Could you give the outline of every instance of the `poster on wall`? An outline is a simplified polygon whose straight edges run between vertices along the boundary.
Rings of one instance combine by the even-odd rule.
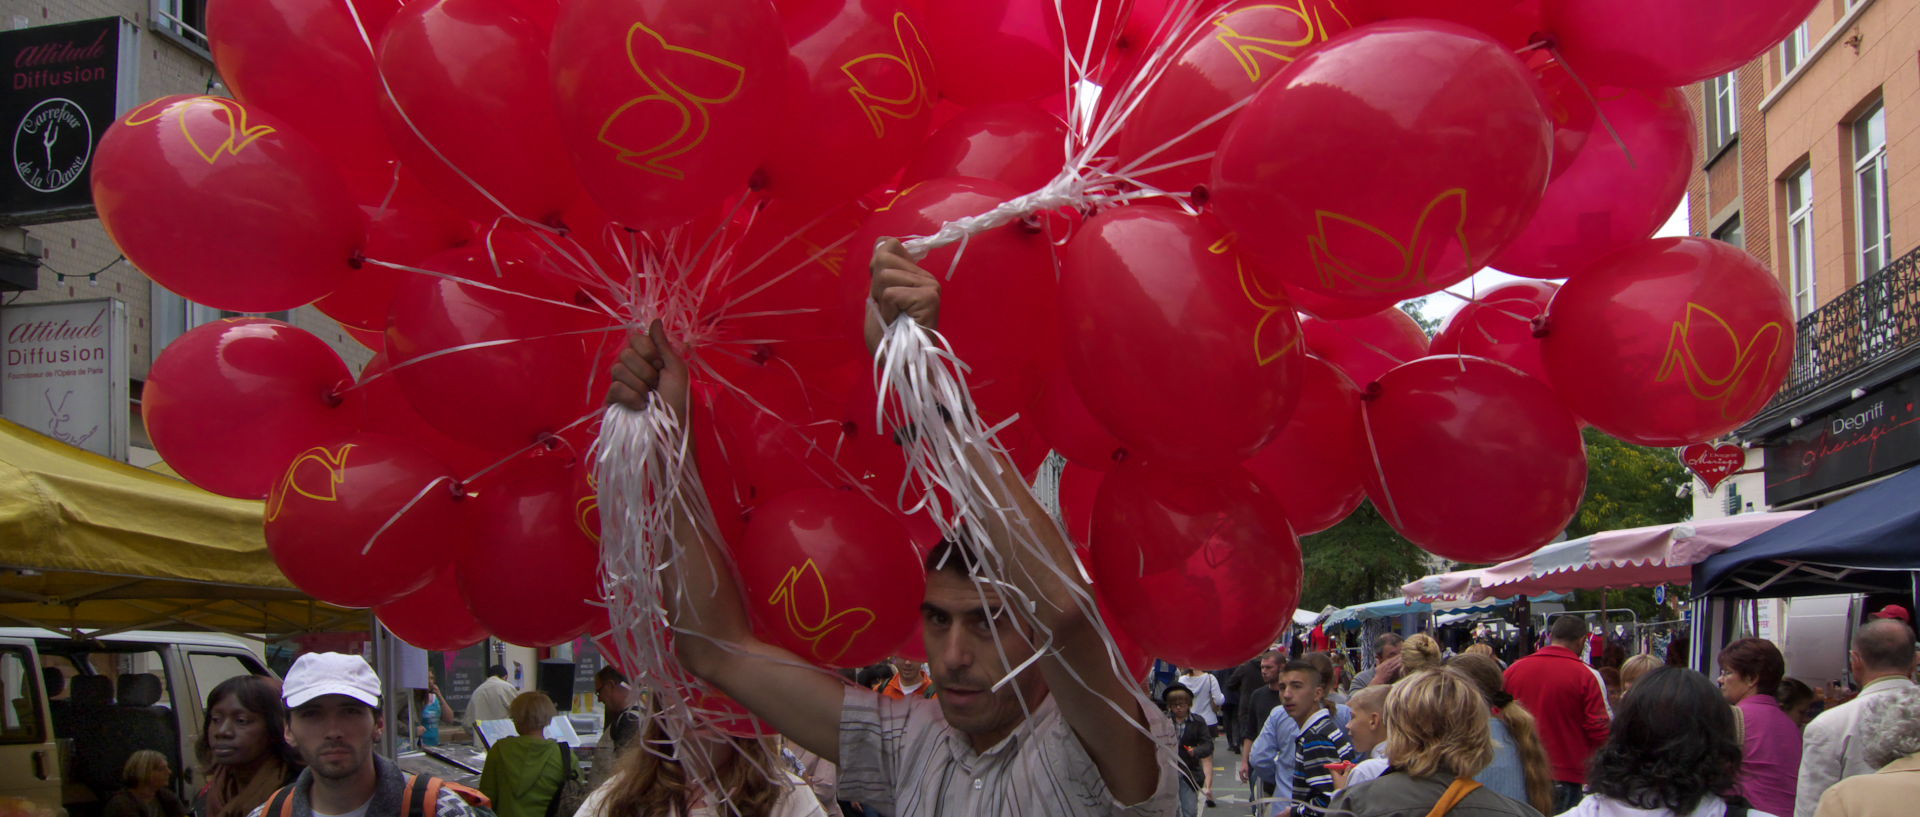
[[[4,72],[8,93],[0,98],[0,125],[4,130],[11,169],[0,186],[0,223],[27,225],[90,217],[93,211],[90,180],[95,151],[106,129],[132,104],[137,93],[137,26],[120,16],[51,25],[33,26],[0,32],[0,72]]]
[[[129,345],[125,304],[110,298],[0,308],[0,416],[54,439],[124,462],[127,458],[129,410]]]
[[[458,711],[464,713],[475,689],[485,680],[488,663],[488,641],[484,641],[455,652],[442,654],[445,661],[442,690],[444,698]]]

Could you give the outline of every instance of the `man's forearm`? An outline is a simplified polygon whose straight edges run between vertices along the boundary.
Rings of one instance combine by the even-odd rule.
[[[678,502],[673,513],[674,537],[684,550],[666,563],[662,578],[667,591],[665,602],[670,626],[679,631],[674,638],[675,655],[686,669],[698,677],[709,678],[713,671],[710,663],[725,652],[726,646],[752,638],[751,625],[729,561],[722,548],[692,516],[686,502]],[[698,492],[703,490],[697,469],[688,465],[681,490]],[[692,460],[691,440],[687,457]]]

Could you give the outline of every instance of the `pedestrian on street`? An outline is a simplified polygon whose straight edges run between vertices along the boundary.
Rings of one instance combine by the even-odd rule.
[[[1387,734],[1384,706],[1390,687],[1384,686],[1369,686],[1357,690],[1348,700],[1353,717],[1345,727],[1356,753],[1361,759],[1356,766],[1344,772],[1336,769],[1334,773],[1336,789],[1341,789],[1375,780],[1386,773],[1390,764],[1387,754],[1386,738]]]
[[[1403,640],[1398,634],[1387,632],[1377,637],[1375,641],[1375,661],[1374,665],[1358,674],[1355,679],[1354,686],[1364,687],[1372,684],[1381,666],[1398,656]]]
[[[1741,764],[1741,744],[1735,732],[1733,712],[1706,677],[1690,669],[1668,666],[1646,674],[1626,697],[1609,738],[1592,757],[1587,779],[1588,795],[1561,817],[1728,817],[1747,806],[1737,795],[1720,796],[1735,787]],[[1777,817],[1755,808],[1744,812],[1750,817]]]
[[[122,770],[123,789],[108,799],[102,808],[102,817],[187,817],[186,807],[171,787],[172,770],[165,756],[158,751],[143,749],[131,753]]]
[[[373,750],[386,724],[380,701],[380,679],[362,657],[337,653],[310,653],[299,656],[282,683],[283,700],[289,711],[286,735],[308,767],[289,785],[278,790],[261,806],[250,813],[250,817],[314,817],[318,815],[350,815],[354,817],[475,817],[475,812],[453,786],[433,777],[408,773]]]
[[[1360,817],[1424,817],[1435,814],[1456,817],[1540,817],[1539,812],[1483,786],[1474,779],[1492,758],[1488,710],[1478,690],[1457,672],[1425,671],[1403,678],[1388,690],[1385,703],[1388,755],[1394,763],[1391,771],[1377,780],[1345,789],[1331,803],[1330,813]]]
[[[827,817],[827,813],[809,785],[785,768],[785,764],[773,748],[773,738],[739,738],[703,731],[686,734],[677,742],[668,739],[658,718],[649,718],[639,750],[624,754],[607,785],[592,791],[573,817]]]
[[[1822,795],[1841,779],[1876,771],[1865,760],[1864,749],[1866,734],[1859,724],[1867,703],[1879,696],[1914,688],[1911,678],[1915,655],[1913,630],[1896,616],[1871,620],[1856,631],[1849,656],[1852,675],[1863,684],[1855,699],[1827,710],[1809,723],[1804,732],[1803,749],[1796,791],[1794,817],[1813,817]]]
[[[1205,776],[1203,767],[1210,766],[1213,749],[1213,738],[1211,730],[1202,719],[1191,711],[1194,697],[1191,691],[1182,686],[1177,685],[1167,690],[1163,704],[1175,730],[1178,759],[1181,765],[1179,804],[1181,817],[1197,817],[1200,785]]]
[[[1493,742],[1494,754],[1487,767],[1475,778],[1495,792],[1545,813],[1554,807],[1554,784],[1550,762],[1539,736],[1536,720],[1524,704],[1505,691],[1503,675],[1498,660],[1490,655],[1470,653],[1449,659],[1445,669],[1460,675],[1474,685],[1490,709],[1489,731]]]
[[[1513,663],[1505,672],[1506,689],[1534,715],[1551,764],[1555,787],[1555,811],[1565,811],[1580,800],[1589,758],[1607,739],[1611,721],[1601,681],[1579,656],[1588,635],[1588,626],[1579,616],[1564,615],[1554,619],[1549,630],[1550,643],[1542,649]]]
[[[274,791],[292,782],[302,768],[298,753],[286,742],[286,719],[279,680],[267,676],[245,675],[227,679],[214,687],[207,700],[197,750],[206,783],[195,796],[190,811],[198,817],[243,817],[267,800]]]
[[[1335,763],[1352,763],[1358,760],[1350,741],[1335,719],[1334,706],[1326,701],[1328,681],[1310,661],[1296,660],[1283,667],[1282,684],[1282,705],[1299,726],[1295,739],[1296,760],[1294,766],[1291,817],[1325,817],[1325,810],[1335,791],[1333,776],[1327,765]]]
[[[1665,665],[1659,658],[1649,653],[1641,653],[1628,658],[1620,667],[1621,697],[1631,690],[1633,684],[1647,673],[1653,670]]]
[[[1266,729],[1269,716],[1279,708],[1281,655],[1275,648],[1257,657],[1260,685],[1252,689],[1238,714],[1242,737],[1238,780],[1249,783],[1253,800],[1275,797],[1275,779],[1273,765],[1266,766],[1263,774],[1257,773],[1252,764],[1255,745]],[[1287,747],[1291,745],[1291,731],[1284,736]],[[1287,781],[1289,788],[1291,779],[1289,767]],[[1273,740],[1282,740],[1277,734]]]
[[[477,788],[492,800],[494,811],[501,817],[542,817],[548,813],[548,806],[568,780],[579,777],[579,770],[568,747],[544,736],[544,730],[558,714],[556,705],[544,692],[532,691],[515,697],[508,708],[517,734],[497,741],[489,748]]]
[[[1179,683],[1193,693],[1193,713],[1205,722],[1210,734],[1218,729],[1218,707],[1224,702],[1224,696],[1217,679],[1212,674],[1193,667],[1187,667]],[[1209,761],[1203,770],[1202,789],[1207,806],[1212,808],[1215,804],[1213,785],[1213,766]]]
[[[1802,731],[1781,707],[1776,697],[1785,674],[1784,657],[1772,642],[1758,638],[1742,638],[1731,643],[1717,655],[1721,670],[1717,680],[1724,697],[1735,709],[1736,732],[1743,740],[1743,762],[1736,792],[1758,809],[1777,814],[1788,814],[1795,806],[1795,794],[1802,751]]]
[[[1244,744],[1253,738],[1247,726],[1249,708],[1256,690],[1268,684],[1261,675],[1261,656],[1257,656],[1235,668],[1224,687],[1225,693],[1236,702],[1233,712],[1225,719],[1229,750],[1242,756],[1242,766],[1244,766]],[[1241,780],[1246,781],[1243,774]]]
[[[485,749],[485,743],[476,724],[482,721],[492,721],[509,719],[509,705],[520,692],[508,679],[508,673],[505,665],[496,664],[489,666],[487,679],[474,689],[462,721],[463,725],[468,729],[475,747]]]
[[[896,655],[889,659],[889,663],[894,670],[893,676],[886,682],[877,688],[886,697],[899,700],[909,697],[932,698],[937,694],[934,686],[926,677],[924,666],[921,662]]]
[[[596,745],[588,779],[589,788],[596,789],[611,777],[611,770],[618,766],[618,759],[633,748],[643,729],[643,717],[638,698],[624,673],[609,663],[601,667],[594,675],[594,692],[604,711],[604,719],[600,737]]]
[[[1920,800],[1920,689],[1905,689],[1888,694],[1879,695],[1869,702],[1860,720],[1863,736],[1863,758],[1868,765],[1880,769],[1875,773],[1849,777],[1830,788],[1820,801],[1815,817],[1905,817],[1914,813]]]
[[[1003,559],[1004,587],[979,580],[984,557],[963,541],[943,541],[927,556],[921,630],[938,699],[893,700],[816,670],[800,657],[759,639],[730,570],[688,568],[727,564],[726,546],[688,516],[683,503],[674,512],[684,551],[661,569],[661,580],[678,591],[667,598],[668,625],[695,636],[674,639],[679,665],[739,703],[793,742],[839,767],[839,798],[863,803],[896,817],[1057,815],[1067,817],[1170,814],[1177,808],[1171,725],[1112,661],[1107,642],[1077,601],[1093,592],[1057,524],[1021,524],[1038,538],[1037,547],[1014,547],[1009,530],[985,530]],[[656,320],[646,335],[634,334],[615,367],[608,400],[634,411],[654,403],[676,422],[685,423],[689,408],[689,368]],[[888,238],[876,245],[869,266],[872,303],[861,308],[870,350],[878,344],[883,326],[903,314],[933,329],[940,311],[940,281],[916,264],[900,242]],[[971,463],[991,503],[1031,522],[1048,516],[1005,454],[994,452]],[[697,468],[688,467],[689,484],[698,486]],[[958,416],[972,409],[964,405],[948,407]]]

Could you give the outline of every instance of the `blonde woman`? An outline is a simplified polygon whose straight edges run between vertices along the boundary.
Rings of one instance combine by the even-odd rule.
[[[1489,725],[1495,748],[1494,759],[1478,778],[1483,784],[1512,799],[1527,803],[1544,814],[1552,809],[1554,793],[1550,762],[1539,735],[1535,719],[1525,706],[1505,691],[1503,674],[1496,660],[1487,656],[1466,653],[1448,661],[1446,669],[1459,674],[1475,685],[1490,708],[1491,719]]]
[[[732,737],[706,733],[689,736],[677,742],[669,741],[658,718],[651,718],[640,744],[620,757],[614,777],[593,792],[583,804],[575,817],[826,817],[826,813],[807,785],[791,774],[766,740]],[[697,753],[702,762],[690,764],[681,762],[681,752]],[[702,779],[694,769],[709,767],[712,774]]]
[[[550,803],[570,777],[578,775],[578,770],[567,748],[543,736],[544,730],[557,714],[557,707],[544,692],[524,692],[511,700],[508,710],[518,734],[498,741],[489,748],[478,788],[492,800],[494,810],[501,817],[544,817]]]
[[[103,807],[103,817],[185,817],[186,806],[170,787],[172,771],[166,757],[155,750],[139,750],[132,753],[123,767],[122,780],[125,788],[109,799]]]
[[[1473,780],[1492,761],[1494,753],[1487,704],[1478,689],[1458,673],[1428,671],[1409,675],[1394,684],[1386,699],[1387,751],[1393,770],[1374,781],[1342,790],[1331,803],[1328,813],[1368,817],[1414,817],[1448,815],[1459,817],[1541,817],[1534,808],[1503,796]]]
[[[1441,669],[1443,659],[1439,645],[1431,636],[1422,633],[1407,637],[1401,645],[1400,652],[1396,657],[1381,665],[1373,684],[1390,685],[1401,679],[1423,671]]]

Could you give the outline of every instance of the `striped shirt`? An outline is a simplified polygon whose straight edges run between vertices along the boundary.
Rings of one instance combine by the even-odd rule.
[[[1355,761],[1357,756],[1348,738],[1325,708],[1317,708],[1296,736],[1297,760],[1294,769],[1293,800],[1293,817],[1324,817],[1326,808],[1336,791],[1332,775],[1326,768],[1326,764],[1336,761]]]
[[[947,725],[937,701],[917,698],[894,700],[857,687],[849,687],[844,695],[840,735],[838,799],[859,802],[898,817],[1172,817],[1176,811],[1176,783],[1172,760],[1173,728],[1157,709],[1146,707],[1152,734],[1163,758],[1153,796],[1131,806],[1116,802],[1093,762],[1049,696],[1004,740],[984,752],[975,752],[965,734]]]

